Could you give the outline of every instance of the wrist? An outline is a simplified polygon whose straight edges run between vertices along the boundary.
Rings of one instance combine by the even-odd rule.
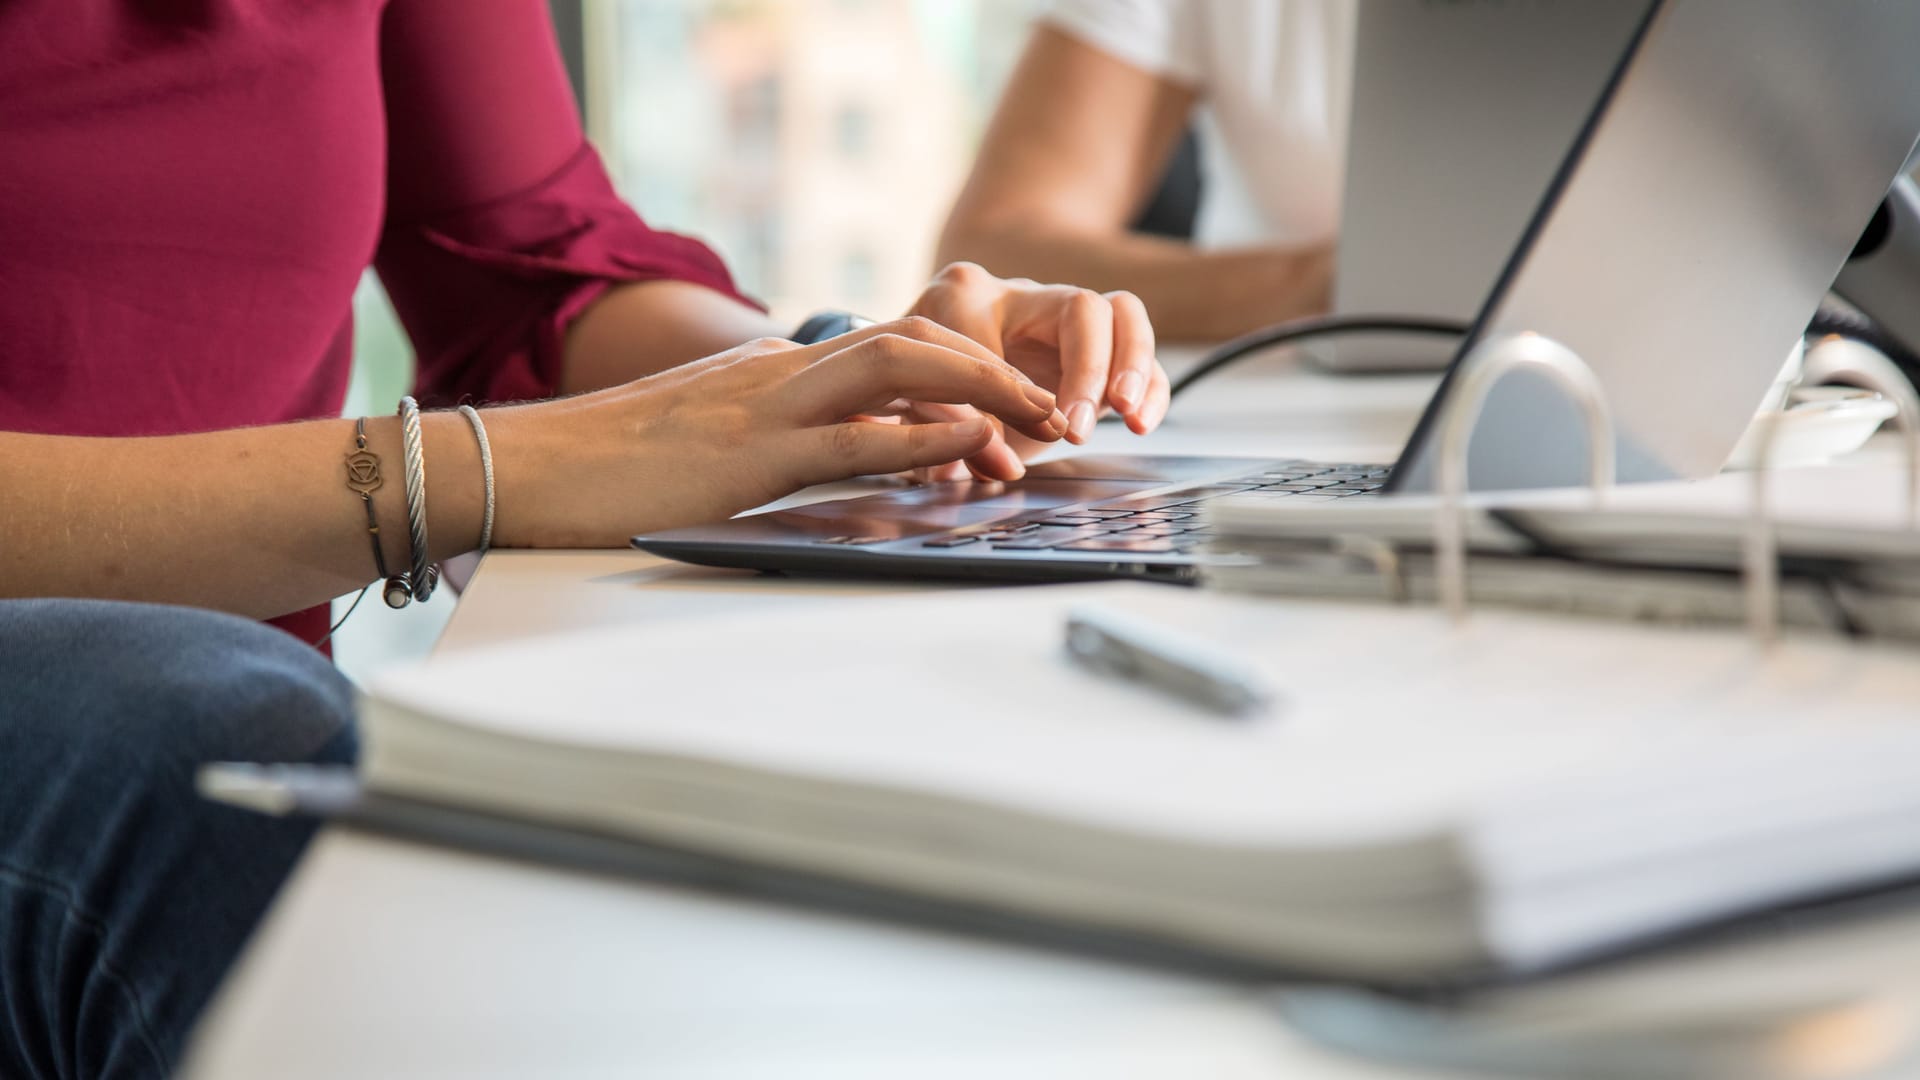
[[[392,415],[376,415],[365,418],[367,449],[379,459],[380,485],[370,492],[378,528],[377,538],[386,572],[397,573],[406,571],[410,558],[410,547],[407,524],[407,504],[404,482],[404,453],[400,419]],[[347,440],[352,443],[353,424],[346,424]],[[378,565],[367,568],[370,576],[379,569]]]
[[[492,543],[495,548],[524,548],[554,546],[551,525],[557,518],[543,506],[556,494],[562,448],[566,443],[567,411],[592,395],[539,403],[489,408],[480,412],[488,432],[494,467],[496,501]],[[484,488],[475,445],[473,490],[478,511],[484,516]],[[475,518],[473,537],[477,543],[480,518]],[[470,430],[466,431],[468,443],[475,443]],[[450,417],[467,425],[456,413]]]
[[[484,479],[478,445],[465,418],[454,412],[421,413],[429,561],[437,562],[477,549],[484,512]],[[404,548],[410,549],[403,528],[397,528]],[[396,525],[406,521],[404,505]]]
[[[815,313],[802,322],[787,338],[801,345],[811,345],[848,333],[874,325],[874,320],[845,311],[829,310]]]

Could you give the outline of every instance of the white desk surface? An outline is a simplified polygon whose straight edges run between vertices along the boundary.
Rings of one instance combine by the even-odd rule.
[[[317,839],[203,1029],[192,1075],[203,1078],[412,1077],[1069,1077],[1361,1078],[1404,1074],[1313,1047],[1279,1021],[1258,994],[1246,990],[940,934],[802,912],[760,902],[542,868],[329,830]],[[913,591],[931,586],[805,582],[686,567],[632,552],[495,552],[484,561],[439,646],[441,654],[525,635],[794,602],[795,597]],[[1094,449],[1314,456],[1331,460],[1391,460],[1433,388],[1431,375],[1331,379],[1273,358],[1198,387],[1155,436],[1142,441],[1103,425]]]

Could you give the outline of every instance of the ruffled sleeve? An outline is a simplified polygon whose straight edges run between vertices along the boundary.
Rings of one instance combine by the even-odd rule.
[[[390,0],[382,23],[380,53],[388,126],[388,208],[374,263],[416,350],[420,399],[428,405],[550,397],[560,382],[565,334],[571,321],[613,283],[669,279],[696,283],[743,300],[718,256],[696,240],[651,228],[615,193],[599,157],[585,139],[558,54],[545,0]]]
[[[417,351],[419,392],[423,403],[501,402],[550,397],[559,383],[565,333],[572,320],[613,283],[667,279],[692,282],[742,299],[720,257],[695,239],[651,228],[616,195],[594,150],[584,142],[563,166],[533,186],[488,204],[417,223],[390,226],[382,239],[376,266]]]

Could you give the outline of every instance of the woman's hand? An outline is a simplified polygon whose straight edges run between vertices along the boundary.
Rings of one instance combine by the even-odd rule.
[[[1155,358],[1154,332],[1142,302],[1130,292],[1098,293],[1074,287],[996,278],[975,264],[960,261],[941,270],[910,312],[962,333],[1004,359],[1041,385],[1056,390],[1068,425],[1066,439],[1077,444],[1086,440],[1099,413],[1110,408],[1137,434],[1145,434],[1161,423],[1168,406],[1169,380]],[[990,441],[960,464],[936,467],[920,474],[928,479],[960,479],[970,471],[983,479],[1012,480],[1024,475],[1023,461],[1044,445],[1020,430],[1003,431],[997,423]],[[902,411],[907,421],[953,423],[974,418],[979,413],[965,405],[915,400]]]
[[[504,546],[621,547],[633,533],[721,519],[814,484],[858,476],[936,467],[977,456],[1007,435],[1049,444],[1063,437],[1069,426],[1052,393],[969,337],[924,318],[910,317],[804,347],[779,339],[763,339],[615,388],[561,400],[487,412],[499,494],[494,543]],[[954,410],[949,417],[908,426],[850,421],[851,417],[900,409],[905,401]]]

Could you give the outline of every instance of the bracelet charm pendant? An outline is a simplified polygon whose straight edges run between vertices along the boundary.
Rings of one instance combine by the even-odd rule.
[[[362,499],[376,569],[380,577],[386,579],[383,597],[390,607],[403,608],[412,598],[412,590],[405,574],[390,575],[386,562],[372,493],[383,485],[379,456],[367,448],[366,421],[364,417],[358,420],[355,427],[355,448],[345,455],[346,486]],[[398,603],[395,594],[396,581],[400,587]]]
[[[361,447],[346,456],[347,486],[364,497],[379,489],[383,483],[378,456],[364,448],[364,435],[360,435]]]

